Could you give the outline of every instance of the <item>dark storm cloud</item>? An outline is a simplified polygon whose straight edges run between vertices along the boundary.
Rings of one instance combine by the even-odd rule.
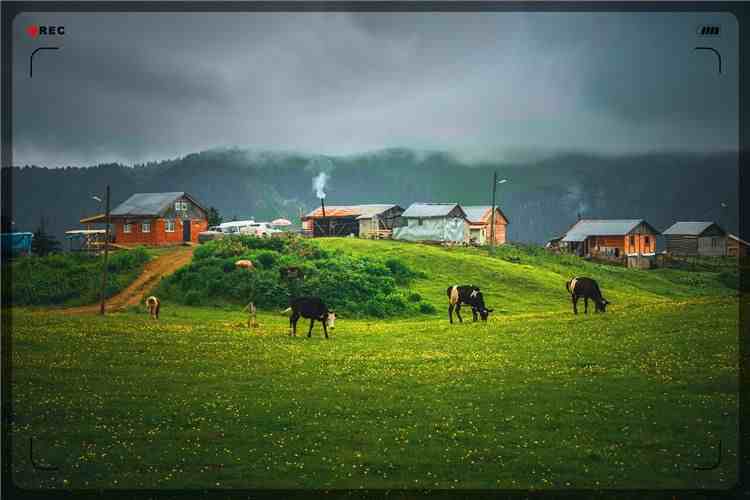
[[[395,146],[448,150],[470,158],[509,157],[520,152],[579,150],[608,153],[662,150],[709,150],[735,147],[737,131],[737,28],[733,17],[704,15],[426,13],[399,15],[373,13],[255,14],[161,14],[23,15],[16,19],[14,57],[14,162],[55,166],[113,161],[135,162],[172,157],[216,146],[232,145],[338,154]],[[66,24],[61,51],[37,55],[34,79],[28,80],[28,53],[39,43],[30,41],[22,30],[30,23]],[[714,20],[722,24],[723,37],[716,41],[724,57],[724,75],[716,76],[711,55],[694,52],[696,25]]]

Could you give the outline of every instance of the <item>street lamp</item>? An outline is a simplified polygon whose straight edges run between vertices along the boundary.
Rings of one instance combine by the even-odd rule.
[[[492,254],[494,252],[495,238],[495,207],[496,189],[498,184],[503,184],[509,181],[505,178],[498,181],[497,176],[497,172],[494,172],[493,179],[492,202],[491,222],[490,235],[490,250]]]
[[[108,262],[108,245],[110,234],[110,186],[106,185],[106,224],[104,248],[104,262],[102,276],[102,281],[100,295],[100,315],[105,315],[105,293],[107,284]],[[99,196],[93,195],[92,198],[101,204],[103,200]]]

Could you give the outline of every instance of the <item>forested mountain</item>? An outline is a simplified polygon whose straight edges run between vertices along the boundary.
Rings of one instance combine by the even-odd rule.
[[[182,158],[131,167],[111,164],[80,168],[49,169],[35,166],[3,168],[3,183],[11,182],[14,230],[34,230],[44,215],[48,231],[61,238],[65,230],[79,227],[78,218],[102,212],[102,206],[90,197],[104,192],[106,184],[111,185],[113,207],[135,192],[188,191],[206,206],[215,206],[226,217],[270,219],[282,216],[297,222],[301,211],[306,212],[320,204],[312,188],[312,179],[323,170],[329,174],[326,204],[395,202],[404,207],[415,201],[490,204],[493,170],[510,181],[498,186],[497,201],[510,220],[509,237],[513,241],[542,242],[564,231],[578,217],[644,218],[661,231],[677,220],[713,219],[733,232],[738,228],[737,156],[733,154],[690,155],[682,154],[647,154],[635,156],[607,157],[582,154],[564,154],[533,163],[494,163],[468,164],[447,153],[423,153],[405,149],[391,149],[351,156],[330,156],[224,149],[187,155]]]

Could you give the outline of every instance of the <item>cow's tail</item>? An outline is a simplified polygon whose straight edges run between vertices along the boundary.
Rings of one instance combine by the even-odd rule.
[[[281,314],[287,315],[288,314],[293,310],[291,309],[293,308],[289,307],[288,308],[282,311],[281,310]]]
[[[455,285],[451,288],[449,300],[450,304],[454,305],[458,303],[459,299],[459,294],[458,287],[459,286]]]

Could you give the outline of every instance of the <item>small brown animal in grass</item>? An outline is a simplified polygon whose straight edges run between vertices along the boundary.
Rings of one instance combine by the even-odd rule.
[[[158,298],[154,296],[151,296],[146,299],[146,303],[149,310],[150,317],[158,320],[159,316],[160,302]]]
[[[248,327],[257,327],[259,326],[256,320],[256,308],[253,302],[250,302],[242,311],[248,311],[249,316],[248,317]]]

